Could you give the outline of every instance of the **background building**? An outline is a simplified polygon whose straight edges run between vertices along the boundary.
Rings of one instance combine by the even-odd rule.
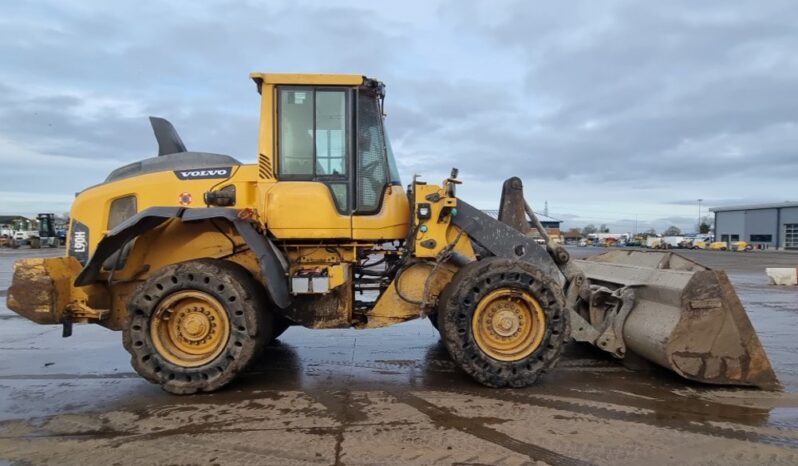
[[[23,216],[15,215],[0,215],[0,229],[21,230],[30,230],[37,226],[37,222],[33,219],[29,219]]]
[[[798,202],[787,202],[783,203],[721,207],[709,209],[715,214],[715,239],[719,241],[747,241],[757,248],[798,249]]]
[[[554,238],[561,238],[561,233],[560,226],[562,221],[545,215],[541,213],[535,212],[536,215],[547,232],[548,235]],[[498,219],[498,210],[484,210],[482,211],[494,218]],[[538,232],[533,228],[532,236]]]

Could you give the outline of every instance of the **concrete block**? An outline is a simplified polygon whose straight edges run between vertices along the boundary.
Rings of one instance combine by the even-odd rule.
[[[766,273],[769,279],[770,284],[775,285],[795,286],[798,285],[798,268],[766,268]]]

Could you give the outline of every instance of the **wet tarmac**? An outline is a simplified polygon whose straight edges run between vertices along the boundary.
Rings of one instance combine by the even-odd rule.
[[[133,374],[119,334],[96,326],[76,326],[73,338],[61,339],[61,328],[38,326],[15,316],[3,306],[13,259],[37,253],[22,249],[0,251],[0,458],[12,463],[99,464],[618,464],[798,464],[798,295],[798,287],[778,288],[766,285],[765,266],[798,266],[798,254],[774,253],[685,252],[708,266],[727,269],[785,389],[781,392],[710,387],[684,381],[662,370],[633,372],[587,347],[571,344],[557,368],[532,388],[495,390],[480,386],[454,367],[433,328],[426,319],[369,331],[289,329],[276,344],[267,349],[258,365],[230,388],[218,393],[183,397],[171,396]],[[575,257],[601,252],[597,247],[572,249]]]

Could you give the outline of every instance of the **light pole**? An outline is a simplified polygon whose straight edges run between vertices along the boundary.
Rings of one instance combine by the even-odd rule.
[[[698,217],[697,230],[700,235],[701,233],[701,202],[704,200],[700,198],[696,201],[698,201]]]

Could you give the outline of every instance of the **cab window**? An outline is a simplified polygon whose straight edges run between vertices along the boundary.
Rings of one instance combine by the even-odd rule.
[[[371,213],[379,210],[384,189],[387,184],[388,169],[386,161],[386,154],[385,139],[383,131],[381,110],[376,96],[366,93],[362,93],[358,96],[357,115],[357,150],[358,154],[357,171],[357,213]]]
[[[285,176],[314,176],[314,171],[313,161],[314,157],[314,142],[313,138],[314,116],[314,90],[280,90],[280,121],[279,142],[280,146],[279,157],[279,174]]]
[[[319,91],[316,93],[315,130],[316,165],[316,175],[322,176],[327,175],[337,176],[346,174],[346,148],[345,143],[346,123],[345,119],[346,99],[345,93],[341,91]]]
[[[343,212],[348,211],[348,152],[348,141],[347,134],[349,125],[348,112],[348,91],[343,89],[335,89],[304,87],[279,87],[278,128],[278,172],[281,180],[314,180],[323,181],[329,186],[339,211]]]

